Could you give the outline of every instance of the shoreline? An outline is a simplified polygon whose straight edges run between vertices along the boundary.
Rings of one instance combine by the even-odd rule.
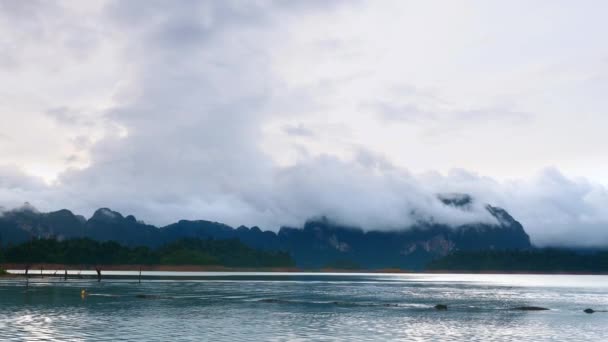
[[[378,269],[374,270],[360,269],[355,270],[351,269],[336,269],[332,268],[310,269],[305,269],[294,267],[230,267],[214,265],[112,265],[74,265],[38,263],[29,265],[29,274],[33,276],[39,275],[41,271],[57,271],[57,275],[65,270],[70,271],[94,271],[98,268],[102,271],[134,271],[132,272],[145,271],[176,272],[258,272],[281,273],[416,273],[416,271],[395,269]],[[2,269],[9,270],[25,270],[25,264],[11,264],[7,263],[2,265]]]
[[[98,265],[74,265],[56,264],[39,263],[30,265],[29,272],[31,277],[41,276],[40,272],[56,271],[56,276],[62,275],[65,270],[70,271],[95,271],[98,267],[102,272],[107,271],[129,271],[136,272],[140,271],[167,272],[220,272],[233,273],[252,272],[283,273],[359,273],[382,274],[464,274],[487,275],[608,275],[608,272],[543,272],[521,271],[502,271],[498,270],[488,271],[481,271],[425,270],[419,271],[389,268],[383,269],[339,269],[333,268],[305,269],[294,267],[275,267],[271,268],[259,267],[229,267],[213,265]],[[0,268],[6,270],[7,274],[0,274],[0,277],[16,277],[23,276],[23,274],[14,274],[8,272],[8,270],[25,270],[25,264],[3,264]],[[50,274],[44,273],[45,277]]]

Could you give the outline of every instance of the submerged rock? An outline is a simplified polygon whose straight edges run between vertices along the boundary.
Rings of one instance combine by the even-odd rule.
[[[160,297],[161,296],[153,295],[139,294],[135,296],[136,298],[145,299],[159,299]]]
[[[288,301],[283,299],[267,298],[266,299],[262,299],[258,300],[258,302],[267,303],[288,303]]]
[[[526,311],[545,311],[550,310],[550,309],[542,307],[532,306],[524,306],[520,307],[516,307],[511,309],[511,310]]]
[[[443,310],[448,310],[448,306],[443,304],[438,304],[433,307],[437,310],[438,310],[445,311]]]
[[[139,294],[135,296],[136,298],[145,299],[169,299],[172,297],[166,297],[157,295]]]
[[[596,310],[589,308],[585,309],[584,312],[588,314],[599,313],[604,313],[608,312],[607,310]]]
[[[352,302],[345,302],[337,301],[333,301],[328,303],[329,304],[337,306],[346,306],[350,307],[355,306],[372,306],[368,304],[360,304]]]

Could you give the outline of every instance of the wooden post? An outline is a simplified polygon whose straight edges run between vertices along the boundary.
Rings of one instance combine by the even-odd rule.
[[[97,276],[98,278],[98,282],[102,281],[101,280],[101,269],[100,267],[96,267]]]
[[[139,282],[141,285],[141,278],[142,268],[140,265],[139,272]]]
[[[29,271],[30,265],[26,265],[25,268],[26,287],[29,287]]]
[[[67,267],[65,270],[64,277],[64,281],[67,281],[68,276]]]

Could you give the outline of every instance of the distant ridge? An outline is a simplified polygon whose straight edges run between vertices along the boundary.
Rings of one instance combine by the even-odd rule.
[[[160,228],[139,221],[132,215],[124,216],[120,213],[107,208],[100,208],[88,220],[65,209],[47,213],[39,212],[29,204],[19,209],[6,211],[0,216],[0,245],[21,243],[34,238],[55,238],[59,240],[85,237],[100,241],[116,241],[127,246],[148,246],[154,248],[182,238],[223,239],[237,238],[246,245],[257,249],[289,252],[298,267],[311,268],[322,268],[337,264],[355,265],[364,268],[389,268],[420,269],[429,261],[456,251],[528,249],[532,247],[529,237],[520,223],[503,209],[487,205],[486,209],[496,220],[497,224],[479,223],[452,227],[431,222],[420,222],[414,226],[392,231],[377,231],[339,225],[326,218],[310,220],[302,227],[282,227],[277,233],[243,226],[236,228],[217,222],[198,220],[193,221],[183,220]],[[472,198],[467,195],[452,195],[438,195],[439,200],[445,205],[465,208],[471,204]]]

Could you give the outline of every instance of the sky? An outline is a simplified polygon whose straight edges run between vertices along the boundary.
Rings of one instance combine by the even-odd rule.
[[[9,209],[27,202],[44,211],[68,208],[87,216],[100,207],[108,207],[161,226],[179,219],[204,219],[276,230],[283,225],[298,226],[311,217],[324,215],[339,222],[374,229],[400,229],[425,218],[452,225],[493,220],[483,209],[485,203],[503,207],[522,223],[536,245],[608,246],[608,83],[607,2],[603,1],[261,1],[41,1],[0,0],[0,206]],[[470,213],[443,206],[435,198],[440,193],[467,193],[475,197],[475,207]]]

